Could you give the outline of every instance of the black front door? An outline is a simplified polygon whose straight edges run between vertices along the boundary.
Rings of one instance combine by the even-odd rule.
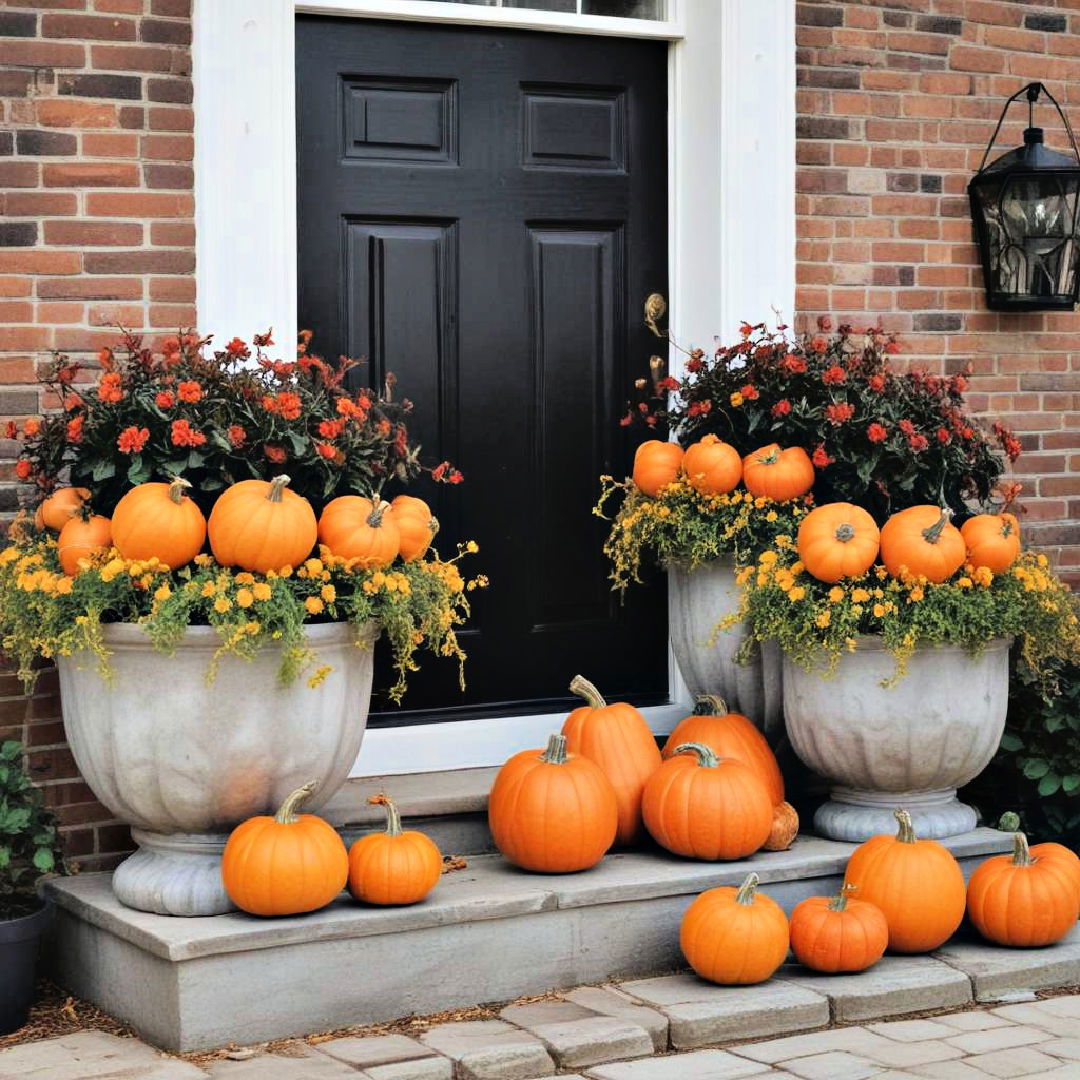
[[[459,539],[476,538],[481,553],[468,564],[490,576],[491,588],[475,597],[464,695],[448,662],[429,660],[411,682],[404,709],[385,712],[375,723],[542,711],[567,704],[569,678],[580,669],[611,695],[646,704],[667,700],[667,602],[661,585],[640,591],[623,607],[610,591],[602,548],[604,524],[590,514],[601,472],[625,475],[633,446],[619,421],[630,385],[658,344],[641,325],[641,302],[650,291],[666,292],[667,242],[666,151],[666,45],[658,42],[302,16],[297,23],[300,318],[315,334],[315,351],[368,358],[360,378],[374,387],[392,370],[401,394],[418,402],[413,430],[430,465],[448,458],[464,472],[465,484],[451,489],[420,486],[444,525],[437,544],[445,555]]]

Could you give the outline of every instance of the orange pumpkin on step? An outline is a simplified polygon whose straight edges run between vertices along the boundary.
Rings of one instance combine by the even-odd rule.
[[[58,557],[64,572],[69,576],[74,576],[79,573],[79,560],[107,550],[112,543],[111,520],[98,514],[85,517],[78,513],[67,521],[60,531],[58,539]]]
[[[932,583],[941,583],[953,575],[965,561],[967,552],[964,540],[959,530],[948,522],[952,511],[935,505],[918,505],[900,511],[889,518],[881,530],[880,541],[881,560],[890,574],[899,578],[904,568],[911,577],[923,576]]]
[[[425,501],[417,497],[402,494],[395,497],[390,503],[390,514],[398,528],[399,538],[399,552],[404,562],[411,562],[423,557],[437,533],[439,528],[439,522],[433,515],[429,506]]]
[[[849,894],[856,891],[852,885],[845,885],[835,897],[815,896],[801,901],[793,910],[790,919],[790,937],[792,949],[798,961],[812,970],[827,973],[865,971],[882,958],[888,944],[889,928],[884,913],[876,906],[864,900],[850,898]]]
[[[35,524],[37,528],[48,528],[60,531],[70,518],[81,511],[84,505],[90,498],[90,489],[66,487],[57,489],[40,504],[35,513]]]
[[[677,443],[654,440],[649,440],[639,445],[635,453],[633,469],[633,480],[637,487],[648,496],[655,497],[662,488],[677,478],[683,461],[683,451]]]
[[[563,724],[562,733],[566,736],[568,751],[588,758],[598,766],[612,784],[618,804],[618,828],[616,842],[625,845],[635,842],[643,833],[641,802],[645,784],[661,763],[661,756],[654,737],[637,709],[625,702],[607,704],[595,686],[581,675],[576,675],[570,683],[570,690],[586,700],[587,704],[574,709]]]
[[[339,496],[326,505],[319,520],[318,538],[333,554],[346,559],[355,560],[357,565],[367,569],[376,569],[390,565],[397,556],[400,548],[400,534],[396,519],[389,511],[391,505],[379,499],[374,501],[358,496]]]
[[[960,531],[967,548],[968,560],[974,566],[985,566],[996,574],[1006,570],[1017,560],[1021,550],[1021,542],[1019,522],[1014,514],[1006,512],[998,514],[982,514],[973,516],[962,524]]]
[[[773,818],[769,836],[761,847],[766,851],[783,851],[789,849],[797,836],[799,827],[799,816],[794,807],[785,800],[773,807]]]
[[[155,557],[171,569],[180,568],[192,560],[202,548],[206,535],[206,521],[199,508],[186,493],[191,483],[177,476],[171,483],[144,483],[132,488],[118,501],[112,516],[112,541],[124,559],[147,560]]]
[[[217,562],[223,566],[238,566],[247,571],[261,573],[280,570],[284,566],[296,567],[309,556],[317,538],[317,523],[311,505],[307,500],[288,489],[289,476],[281,474],[270,481],[251,479],[235,483],[219,496],[209,517],[208,532],[211,548]]]
[[[733,490],[742,480],[742,460],[734,447],[722,441],[715,435],[709,434],[687,448],[682,463],[687,482],[697,491],[703,494],[724,494]]]
[[[837,502],[815,507],[800,523],[797,536],[798,555],[809,573],[819,580],[833,584],[844,578],[859,577],[873,565],[879,550],[880,532],[869,512],[851,503]]]
[[[424,833],[413,830],[403,831],[398,810],[388,795],[378,795],[368,799],[369,804],[384,806],[386,813],[386,831],[367,834],[355,841],[349,851],[348,887],[355,899],[375,905],[410,905],[424,899],[440,880],[442,869],[442,856],[434,842]]]
[[[775,442],[752,452],[743,459],[743,481],[748,491],[756,497],[764,497],[777,501],[785,501],[804,495],[810,491],[814,484],[815,472],[810,458],[801,447],[782,448]]]

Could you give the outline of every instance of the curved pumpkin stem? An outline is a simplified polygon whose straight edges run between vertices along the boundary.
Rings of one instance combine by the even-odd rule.
[[[571,692],[585,699],[590,707],[597,709],[605,708],[607,703],[594,684],[583,676],[579,674],[573,677],[569,687]]]
[[[940,538],[942,532],[952,515],[951,509],[942,506],[939,519],[932,525],[922,531],[922,535],[927,542],[931,544],[936,544]]]
[[[277,503],[282,501],[285,487],[292,481],[288,475],[282,474],[273,478],[270,482],[270,486],[266,496],[268,501]]]
[[[1011,864],[1014,866],[1029,866],[1034,865],[1037,860],[1031,856],[1026,835],[1022,832],[1017,831],[1014,835],[1014,843]]]
[[[384,807],[386,814],[386,835],[396,836],[402,833],[400,814],[393,800],[385,792],[369,797],[367,801],[370,805],[380,805]]]
[[[171,482],[169,486],[169,495],[173,502],[178,505],[181,504],[187,490],[192,487],[191,483],[180,476],[176,476]]]
[[[855,536],[855,530],[850,524],[845,522],[839,525],[834,532],[834,536],[837,541],[844,543],[851,541]]]
[[[315,791],[316,783],[311,781],[289,794],[282,803],[274,817],[275,821],[280,824],[295,824],[298,820],[298,809]]]
[[[1000,532],[1001,538],[1007,538],[1013,533],[1013,522],[1005,518],[1003,513],[998,516],[1002,518],[1002,526]]]
[[[693,742],[687,742],[674,747],[673,754],[677,755],[689,751],[697,754],[697,765],[704,768],[716,768],[719,764],[720,759],[712,749],[704,744]]]
[[[736,893],[735,902],[744,906],[752,906],[755,900],[756,893],[760,880],[756,873],[751,872],[746,878]]]
[[[701,693],[696,696],[693,715],[718,716],[728,715],[729,710],[725,701],[720,695],[709,693]]]
[[[435,516],[431,516],[428,523],[429,529],[433,540],[440,530],[440,522]]]
[[[905,809],[900,808],[894,811],[894,816],[898,823],[897,841],[903,843],[913,843],[917,842],[917,837],[909,812]]]
[[[773,444],[769,449],[769,453],[765,455],[758,455],[755,459],[759,464],[768,465],[774,465],[779,460],[780,450],[779,444]]]
[[[832,899],[828,905],[829,910],[841,912],[846,910],[849,899],[853,898],[854,894],[857,890],[858,886],[851,883],[844,883],[836,895]]]
[[[545,751],[540,755],[540,760],[546,763],[559,765],[567,763],[567,739],[562,733],[553,733],[549,737]]]
[[[385,514],[390,507],[389,503],[376,496],[373,502],[373,508],[366,520],[366,524],[373,528],[381,527],[383,520]]]

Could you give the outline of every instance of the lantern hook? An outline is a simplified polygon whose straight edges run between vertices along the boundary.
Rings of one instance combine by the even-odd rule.
[[[1006,102],[991,139],[984,153],[977,175],[982,173],[986,167],[987,160],[1007,115],[1008,110],[1012,103],[1025,96],[1029,105],[1029,128],[1033,126],[1033,106],[1043,94],[1054,106],[1068,135],[1073,152],[1080,165],[1080,150],[1068,119],[1060,105],[1042,82],[1032,82],[1013,94]]]

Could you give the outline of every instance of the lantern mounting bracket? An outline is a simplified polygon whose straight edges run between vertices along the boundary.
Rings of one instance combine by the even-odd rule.
[[[1029,105],[1029,129],[1033,127],[1033,108],[1041,96],[1045,96],[1056,110],[1068,135],[1073,152],[1080,165],[1080,150],[1068,119],[1060,105],[1043,83],[1037,81],[1028,84],[1007,99],[991,139],[984,153],[977,175],[985,170],[988,158],[1007,115],[1010,105],[1025,96]]]

